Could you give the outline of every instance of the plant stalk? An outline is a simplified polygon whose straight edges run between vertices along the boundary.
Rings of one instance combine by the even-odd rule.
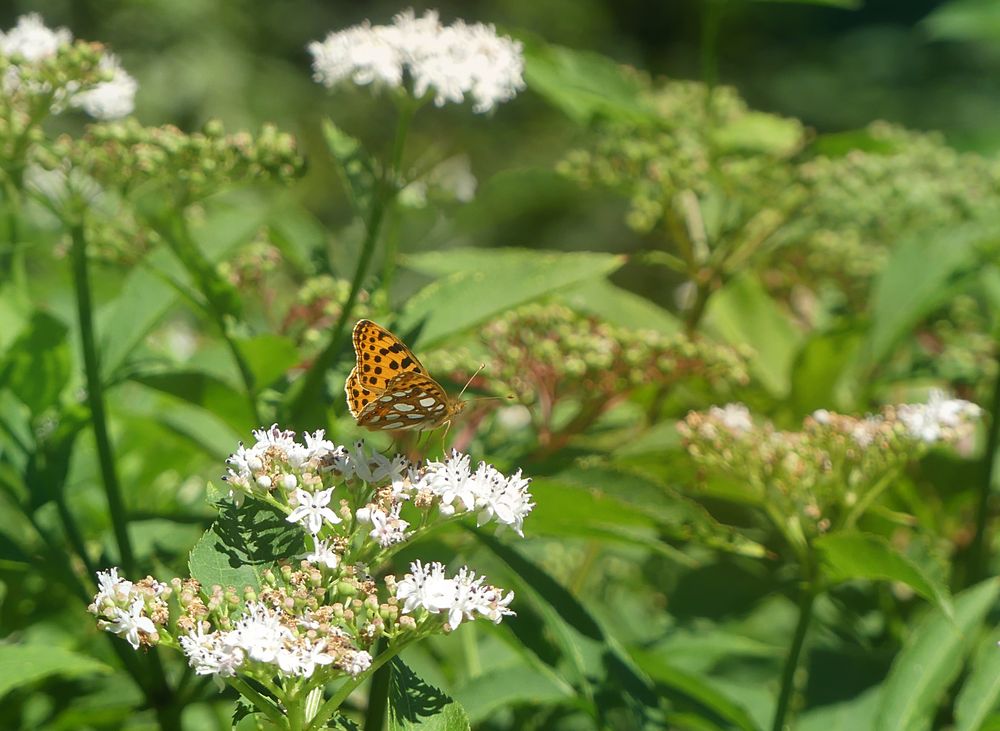
[[[786,721],[790,707],[796,688],[796,676],[799,666],[807,633],[811,620],[816,591],[811,580],[803,586],[803,591],[799,601],[799,616],[795,631],[782,673],[781,687],[771,731],[783,731],[787,728]]]
[[[989,421],[983,458],[982,473],[976,510],[976,529],[970,549],[969,570],[965,586],[970,586],[986,577],[989,565],[990,547],[987,533],[989,518],[989,505],[994,477],[994,469],[996,454],[1000,440],[1000,374],[995,380],[989,411]]]
[[[383,731],[389,699],[391,673],[391,665],[383,664],[372,675],[364,724],[364,731]],[[379,641],[378,654],[382,653],[386,650],[387,644],[383,638]]]
[[[108,428],[93,319],[93,301],[90,287],[85,235],[81,217],[70,224],[72,267],[87,391],[87,398],[97,449],[98,459],[123,573],[127,576],[135,576],[135,564],[134,553],[128,533],[128,519],[115,467],[114,458]]]

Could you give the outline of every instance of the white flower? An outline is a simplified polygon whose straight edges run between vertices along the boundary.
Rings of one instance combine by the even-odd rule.
[[[281,614],[260,603],[252,602],[247,604],[246,614],[237,622],[235,630],[238,645],[244,649],[251,659],[261,662],[271,663],[275,662],[285,643],[293,638],[291,631],[281,621]]]
[[[356,677],[366,671],[372,665],[372,657],[367,651],[353,651],[346,657],[342,659],[342,666],[345,672],[354,677]]]
[[[106,630],[125,639],[134,649],[138,649],[140,642],[140,632],[147,635],[156,635],[156,628],[152,621],[143,614],[145,608],[143,597],[136,597],[127,611],[118,607],[114,607],[111,621],[102,621],[98,623]]]
[[[513,592],[503,598],[499,589],[485,584],[485,578],[474,574],[467,567],[463,567],[454,578],[446,578],[443,565],[437,562],[425,565],[418,561],[411,564],[409,573],[397,584],[396,597],[403,600],[403,614],[409,614],[420,607],[433,615],[446,611],[448,625],[455,630],[464,619],[474,619],[477,613],[498,623],[505,616],[514,614],[508,607],[513,598]]]
[[[329,541],[315,539],[315,550],[310,554],[306,556],[306,560],[315,564],[323,565],[330,569],[336,569],[340,561],[340,556],[331,546]]]
[[[400,514],[401,504],[396,503],[389,513],[377,508],[369,509],[367,516],[373,527],[369,535],[383,547],[387,547],[391,545],[405,541],[409,534],[405,531],[409,526],[408,521],[401,519]]]
[[[325,520],[331,523],[336,524],[341,522],[341,518],[332,510],[328,506],[332,498],[333,488],[312,493],[298,488],[293,493],[297,506],[286,519],[289,522],[296,522],[303,523],[307,531],[314,535],[318,534]]]
[[[749,431],[753,428],[753,421],[749,410],[744,404],[738,403],[730,403],[721,408],[713,406],[709,410],[709,416],[717,420],[728,430],[734,434],[738,434]]]
[[[407,460],[402,455],[397,455],[391,460],[374,449],[370,454],[366,452],[364,442],[360,440],[353,444],[352,448],[348,452],[348,460],[354,475],[363,481],[372,484],[387,481],[394,481],[399,479],[408,466]]]
[[[95,598],[95,604],[100,605],[102,599],[106,598],[117,604],[127,603],[133,597],[133,582],[120,578],[116,566],[106,571],[97,571],[97,577],[99,590]]]
[[[277,660],[280,669],[287,675],[296,675],[304,677],[311,677],[317,665],[329,665],[334,661],[334,657],[324,652],[325,646],[325,641],[320,641],[314,645],[307,639],[303,645],[284,649],[278,653]]]
[[[0,54],[8,57],[19,56],[29,62],[33,62],[53,57],[61,45],[66,45],[72,42],[72,34],[66,28],[59,28],[54,30],[47,28],[38,12],[19,16],[17,25],[6,33],[0,33]]]
[[[496,477],[489,481],[492,490],[479,501],[480,511],[477,517],[477,524],[482,525],[494,518],[500,523],[511,526],[518,535],[523,537],[523,521],[534,507],[528,488],[531,479],[522,477],[521,471],[519,470],[509,478],[505,478],[497,472]]]
[[[134,109],[134,101],[138,86],[136,80],[123,69],[117,57],[112,54],[106,54],[99,60],[99,67],[104,71],[110,73],[110,78],[89,89],[80,92],[71,97],[71,105],[80,108],[92,117],[102,120],[113,120],[128,116]]]
[[[467,24],[460,20],[449,26],[442,26],[436,12],[430,11],[418,18],[409,10],[397,15],[390,26],[372,26],[367,23],[329,34],[324,41],[310,44],[315,80],[330,87],[349,79],[357,84],[396,87],[402,86],[405,71],[412,81],[412,92],[418,99],[430,93],[439,107],[447,102],[461,103],[468,94],[473,100],[473,110],[478,113],[490,111],[496,104],[510,100],[525,87],[523,77],[524,63],[521,44],[497,33],[492,25]]]
[[[960,436],[959,431],[971,428],[971,422],[979,417],[981,413],[980,407],[965,400],[948,398],[944,392],[934,389],[929,393],[927,404],[903,404],[898,409],[899,417],[912,437],[927,443],[932,443],[945,439],[953,439]]]
[[[232,677],[245,660],[246,654],[239,642],[239,638],[236,632],[216,632],[205,634],[200,624],[194,632],[179,638],[181,646],[196,674],[201,675],[216,675],[220,677]]]

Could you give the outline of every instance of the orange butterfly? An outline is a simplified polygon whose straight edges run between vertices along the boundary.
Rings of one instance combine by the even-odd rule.
[[[465,405],[464,401],[449,399],[443,388],[428,375],[420,362],[401,340],[387,330],[367,319],[358,321],[353,330],[353,343],[357,361],[344,385],[349,409],[359,425],[371,430],[432,429],[452,419]]]

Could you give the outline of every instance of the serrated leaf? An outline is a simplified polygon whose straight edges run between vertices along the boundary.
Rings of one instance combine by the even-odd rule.
[[[814,544],[820,556],[826,578],[833,581],[847,581],[855,579],[885,580],[898,581],[905,584],[929,601],[934,602],[946,616],[951,616],[954,610],[947,588],[931,577],[917,564],[897,551],[881,536],[858,533],[833,533],[818,538]]]
[[[455,333],[468,329],[510,309],[586,280],[600,278],[618,269],[625,262],[623,257],[604,253],[584,252],[567,253],[508,248],[503,250],[457,249],[406,257],[403,262],[409,269],[441,276],[409,300],[402,311],[397,329],[404,334],[418,330],[420,347],[428,347]]]
[[[0,697],[14,689],[28,685],[52,675],[58,675],[73,678],[97,674],[108,674],[113,670],[105,664],[86,656],[77,654],[50,644],[26,645],[2,644],[0,648]]]
[[[207,588],[215,585],[235,587],[239,590],[247,586],[259,590],[262,585],[263,572],[283,559],[289,559],[304,552],[303,532],[299,526],[288,523],[281,511],[253,500],[247,500],[239,508],[229,504],[221,510],[219,518],[191,550],[189,565],[191,575]]]
[[[421,680],[397,657],[390,661],[390,683],[388,717],[388,731],[470,731],[470,721],[465,711],[459,703],[438,689]]]
[[[894,661],[885,683],[874,731],[910,731],[915,727],[928,724],[935,708],[959,673],[976,631],[1000,594],[1000,581],[991,579],[972,587],[955,596],[953,619],[938,609],[933,610],[911,629],[908,640]]]
[[[577,123],[585,126],[598,117],[633,120],[654,119],[655,115],[642,100],[641,87],[636,77],[630,77],[623,68],[611,59],[596,53],[576,50],[529,40],[525,47],[525,78],[530,89],[543,97]]]

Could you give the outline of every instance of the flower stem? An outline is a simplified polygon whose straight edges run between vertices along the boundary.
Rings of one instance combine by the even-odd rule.
[[[128,532],[128,520],[116,471],[106,415],[93,320],[93,305],[89,279],[86,243],[82,217],[78,217],[70,226],[73,276],[85,371],[88,402],[97,449],[99,463],[122,568],[125,576],[135,575],[134,555]]]
[[[376,187],[365,224],[365,235],[348,296],[344,302],[327,346],[317,357],[309,370],[301,380],[302,385],[288,401],[284,422],[294,424],[315,424],[322,420],[325,401],[321,396],[326,372],[333,365],[343,346],[347,333],[347,326],[370,267],[386,212],[398,193],[397,179],[409,126],[416,108],[413,104],[402,102],[393,147],[391,162]]]
[[[266,697],[240,678],[235,676],[226,679],[226,682],[252,703],[255,709],[261,712],[280,728],[284,729],[288,728],[287,720],[280,710],[271,699]]]
[[[790,706],[796,687],[796,676],[803,650],[805,638],[811,621],[813,605],[817,593],[811,580],[803,586],[799,602],[799,616],[795,631],[782,673],[781,687],[771,731],[783,731],[786,727],[786,720]]]
[[[384,728],[386,713],[388,705],[391,675],[391,667],[387,664],[383,664],[373,673],[369,691],[368,704],[363,727],[365,731],[380,731]],[[386,644],[384,637],[379,643],[379,655],[386,650]]]

